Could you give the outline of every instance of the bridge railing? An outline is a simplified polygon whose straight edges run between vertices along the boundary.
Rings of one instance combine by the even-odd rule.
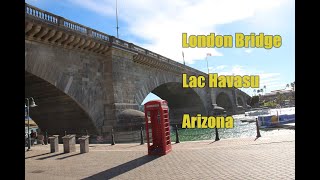
[[[58,24],[58,22],[59,16],[53,14],[40,9],[30,5],[26,4],[25,5],[25,13],[32,16],[42,19],[42,20],[47,21],[54,24]]]
[[[195,72],[198,74],[205,74],[205,73],[187,66],[158,54],[138,46],[128,42],[106,34],[90,28],[69,20],[65,19],[64,18],[45,11],[33,6],[26,3],[25,4],[25,14],[28,15],[38,18],[48,23],[50,23],[59,26],[78,32],[82,34],[86,34],[87,36],[107,42],[111,43],[114,45],[120,46],[128,49],[135,52],[152,57],[159,60],[160,61],[171,64],[174,67],[178,70],[179,70],[179,68]]]
[[[130,48],[129,45],[130,43],[120,39],[118,39],[114,37],[113,38],[113,42],[112,43],[119,45],[123,47]]]
[[[87,34],[88,32],[87,30],[88,28],[82,25],[69,20],[67,20],[63,18],[59,18],[60,23],[64,24],[62,25],[70,29],[78,32]]]
[[[134,45],[132,45],[133,50],[134,50],[140,53],[145,54],[146,54],[146,50],[138,46]]]
[[[108,41],[109,43],[110,40],[109,35],[105,34],[95,30],[91,30],[91,36],[94,38],[104,41]]]

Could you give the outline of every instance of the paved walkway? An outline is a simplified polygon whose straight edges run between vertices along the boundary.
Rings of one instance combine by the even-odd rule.
[[[136,144],[118,144],[114,145],[90,144],[89,153],[79,154],[80,150],[77,144],[77,152],[64,154],[62,144],[59,148],[60,152],[54,153],[50,153],[50,145],[39,145],[33,146],[31,151],[27,151],[25,157],[26,169],[25,174],[27,179],[33,180],[40,179],[44,179],[48,180],[55,179],[63,180],[80,179],[173,179],[263,179],[295,179],[295,131],[293,130],[285,134],[262,137],[255,140],[255,138],[246,138],[224,139],[216,142],[210,141],[184,142],[177,144],[173,143],[173,151],[164,156],[147,156],[147,146]]]

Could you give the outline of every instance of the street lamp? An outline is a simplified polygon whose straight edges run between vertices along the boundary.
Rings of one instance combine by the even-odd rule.
[[[219,106],[216,105],[218,104],[212,104],[213,115],[219,116],[217,115],[224,115],[222,116],[226,117],[226,112],[224,108]],[[216,126],[215,128],[215,132],[216,136],[215,137],[215,141],[219,141],[220,140],[218,130]]]
[[[207,57],[212,55],[210,54],[212,53],[207,53],[206,57],[207,65],[208,75],[209,77],[209,69]]]
[[[29,131],[30,127],[30,120],[29,107],[36,107],[37,105],[35,103],[33,98],[32,97],[28,98],[24,98],[27,100],[27,105],[24,106],[27,107],[28,124],[28,150],[27,148],[28,152],[30,150],[31,142]],[[29,100],[29,99],[31,99],[31,104]]]

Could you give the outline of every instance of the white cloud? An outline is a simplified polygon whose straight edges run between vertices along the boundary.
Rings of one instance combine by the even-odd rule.
[[[226,65],[222,65],[218,66],[212,70],[222,70],[226,68],[228,66]]]
[[[218,69],[217,72],[220,75],[242,75],[240,76],[246,75],[250,75],[249,72],[250,74],[250,69],[249,71],[247,67],[246,70],[243,66],[239,65],[235,65],[231,67],[232,68],[228,70],[230,71],[220,71],[220,73]]]
[[[280,73],[262,73],[261,75],[260,73],[260,78],[271,78],[276,76],[280,76]]]
[[[235,65],[231,67],[227,66],[225,68],[218,70],[220,69],[216,69],[215,73],[217,73],[220,75],[238,75],[242,76],[247,75],[259,75],[260,79],[260,89],[264,87],[266,85],[267,92],[271,92],[270,91],[275,89],[276,88],[285,88],[285,84],[281,83],[281,74],[279,73],[266,73],[255,68],[247,66]],[[249,90],[245,90],[246,93]]]
[[[139,44],[131,39],[127,40],[159,54],[163,55],[176,61],[183,62],[181,52],[184,51],[186,63],[192,64],[197,60],[201,60],[205,59],[207,53],[211,53],[214,56],[222,56],[223,54],[218,50],[210,48],[192,48],[182,49],[182,32],[199,35],[201,34],[206,35],[211,32],[215,32],[217,25],[227,24],[242,20],[249,19],[256,16],[263,17],[267,20],[269,15],[273,14],[274,8],[281,7],[288,1],[286,0],[232,0],[188,0],[190,1],[182,0],[173,1],[171,0],[136,0],[134,1],[118,1],[118,11],[119,19],[126,22],[128,26],[127,29],[121,28],[122,31],[127,31],[131,34],[143,39],[148,43]],[[71,2],[106,16],[115,17],[115,0],[85,0],[69,0]],[[263,23],[255,19],[251,19],[250,23]],[[277,21],[276,17],[271,21]]]
[[[247,49],[243,52],[245,52],[249,54],[252,52],[252,49]]]
[[[287,31],[289,27],[291,31],[294,31],[294,25],[295,17],[294,19],[295,4],[294,0],[283,0],[279,1],[272,1],[271,4],[264,4],[267,6],[272,6],[272,12],[270,12],[268,7],[266,8],[260,8],[258,11],[261,13],[257,13],[253,16],[247,19],[246,21],[251,28],[252,28],[253,25],[255,28],[263,30],[263,32],[267,32],[272,33],[279,32],[280,30],[285,31]],[[288,26],[289,22],[290,20],[292,25],[293,26]]]
[[[286,84],[280,83],[276,83],[272,84],[268,86],[267,87],[267,88],[278,89],[285,89],[286,88]]]
[[[228,67],[227,65],[218,65],[220,66],[213,67],[209,67],[210,72],[213,73],[217,71],[220,71]]]
[[[281,80],[280,75],[282,74],[278,73],[260,73],[262,74],[258,74],[260,78],[260,84],[264,85],[263,86],[271,83],[275,81],[277,81]]]

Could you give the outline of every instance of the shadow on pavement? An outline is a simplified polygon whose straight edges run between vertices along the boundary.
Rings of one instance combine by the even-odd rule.
[[[56,159],[60,160],[71,157],[83,154],[84,153],[76,153],[78,154],[74,154],[67,156],[59,158]]]
[[[219,142],[217,141],[213,141],[208,144],[208,145],[212,144],[216,142]]]
[[[50,154],[50,152],[42,154],[41,154],[28,157],[24,158],[27,159],[40,156],[48,154]]]
[[[139,158],[135,159],[123,164],[117,166],[107,170],[91,176],[83,179],[83,180],[98,179],[110,179],[120,175],[136,168],[140,166],[150,162],[162,156],[150,156],[146,155]]]
[[[46,159],[57,156],[64,154],[66,153],[61,152],[63,153],[53,154],[53,155],[40,158],[36,159],[38,160],[42,160]]]
[[[127,148],[131,148],[139,146],[142,146],[139,144],[137,145],[136,145],[125,147]]]

